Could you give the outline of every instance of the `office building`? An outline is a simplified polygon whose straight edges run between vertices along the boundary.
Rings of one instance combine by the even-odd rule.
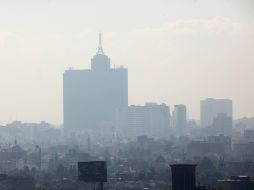
[[[118,110],[115,117],[115,124],[117,131],[118,135],[122,137],[135,137],[139,136],[160,137],[169,137],[170,123],[170,111],[169,107],[165,104],[159,105],[155,103],[147,103],[143,106],[132,105],[125,109]]]
[[[187,115],[186,106],[184,105],[176,105],[174,106],[173,117],[173,124],[174,130],[177,134],[177,135],[181,136],[186,134],[187,132]]]
[[[118,68],[111,68],[110,63],[110,59],[103,51],[101,43],[101,36],[100,34],[98,50],[96,54],[91,60],[91,69],[79,70],[70,69],[65,71],[63,75],[63,97],[64,127],[65,131],[79,132],[83,129],[95,130],[99,127],[103,127],[113,122],[112,119],[116,109],[128,106],[128,73],[127,69],[122,67]]]
[[[233,117],[232,104],[232,100],[226,99],[217,99],[207,98],[209,99],[201,100],[200,103],[200,118],[201,126],[211,126],[213,122],[214,118],[218,116],[218,114],[223,113],[232,118]]]

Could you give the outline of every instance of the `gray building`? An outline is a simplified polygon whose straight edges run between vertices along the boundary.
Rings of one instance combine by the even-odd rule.
[[[91,129],[93,130],[104,125],[106,125],[112,121],[112,116],[117,108],[126,107],[128,106],[128,73],[127,69],[122,67],[118,68],[111,68],[110,63],[110,58],[104,54],[101,44],[101,36],[100,34],[98,50],[95,56],[91,60],[91,69],[83,70],[76,70],[70,69],[65,71],[63,75],[63,97],[64,127],[65,131],[79,132],[82,129]]]
[[[219,99],[207,98],[209,99],[201,100],[200,103],[200,118],[201,126],[211,126],[213,123],[214,118],[216,118],[219,114],[223,113],[232,118],[233,114],[232,107],[232,100],[226,99]]]
[[[184,105],[175,105],[174,107],[173,116],[172,114],[173,120],[173,125],[174,129],[177,134],[177,135],[181,136],[182,135],[186,135],[187,131],[187,113],[186,106]]]
[[[165,104],[147,103],[143,106],[132,105],[125,109],[121,109],[116,112],[115,119],[115,125],[118,135],[122,137],[130,137],[130,138],[139,136],[158,137],[162,137],[166,138],[169,137],[170,125],[170,107]]]
[[[232,135],[232,124],[233,126],[232,118],[226,114],[224,113],[219,113],[213,120],[213,122],[212,126],[214,134],[218,134],[216,135],[222,134],[230,136]]]

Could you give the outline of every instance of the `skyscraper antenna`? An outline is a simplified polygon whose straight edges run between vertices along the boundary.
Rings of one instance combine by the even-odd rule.
[[[99,46],[103,46],[101,44],[101,31],[99,34]]]
[[[100,31],[99,36],[99,42],[97,54],[104,54],[102,46],[101,33]]]

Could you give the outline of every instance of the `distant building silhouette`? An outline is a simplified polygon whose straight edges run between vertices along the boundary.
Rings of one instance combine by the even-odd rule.
[[[169,165],[171,166],[172,180],[172,190],[195,190],[196,188],[196,175],[195,173],[196,165],[192,164],[172,164],[174,165]]]
[[[232,148],[231,140],[231,136],[226,136],[222,134],[221,134],[217,136],[208,136],[208,142],[210,143],[214,143],[221,144],[222,148],[223,146],[223,151],[227,154],[231,153],[232,150],[231,146]]]
[[[174,107],[173,116],[172,114],[173,118],[173,126],[175,131],[179,136],[184,135],[186,134],[187,126],[187,115],[186,106],[184,105],[175,105]]]
[[[232,134],[232,124],[233,126],[232,118],[226,115],[228,114],[225,113],[220,113],[213,119],[213,123],[212,126],[214,130],[214,134],[218,134],[216,135],[222,134],[231,136]]]
[[[233,150],[235,155],[247,158],[251,157],[252,154],[253,156],[254,150],[254,142],[245,142],[243,143],[234,143],[233,146]]]
[[[94,130],[99,126],[107,125],[105,123],[111,122],[113,114],[116,108],[124,107],[128,107],[128,71],[124,68],[110,68],[110,58],[104,54],[101,43],[101,34],[99,40],[99,45],[97,53],[91,60],[91,69],[83,70],[66,70],[63,75],[63,92],[64,114],[64,129],[67,131],[78,131],[81,129],[90,129]]]
[[[229,136],[220,135],[218,136],[208,136],[208,139],[205,141],[191,141],[187,146],[187,153],[188,157],[203,156],[210,154],[215,154],[223,156],[226,154],[231,153],[231,137]]]
[[[232,100],[226,99],[217,99],[207,98],[209,99],[201,100],[200,103],[200,118],[201,126],[211,126],[215,117],[216,117],[221,113],[225,113],[227,116],[232,118],[233,117],[232,104]]]
[[[244,134],[243,135],[244,141],[249,142],[254,142],[254,130],[249,129],[245,129],[247,130],[244,130]]]
[[[165,104],[147,103],[143,106],[132,105],[127,108],[118,110],[115,116],[115,125],[117,129],[118,134],[123,137],[134,137],[141,136],[145,135],[151,137],[169,137],[170,125],[170,107]]]

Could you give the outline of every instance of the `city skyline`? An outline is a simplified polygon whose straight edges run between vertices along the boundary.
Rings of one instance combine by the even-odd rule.
[[[0,1],[0,85],[1,89],[0,102],[0,190],[167,190],[254,190],[254,87],[254,0],[106,0],[22,0]]]
[[[133,20],[138,14],[144,2],[137,3],[133,10],[133,15],[128,18],[128,14],[123,5],[117,4],[114,14],[106,14],[108,6],[99,9],[98,16],[93,19],[86,18],[89,14],[93,16],[96,9],[93,3],[77,1],[70,6],[67,2],[62,4],[57,1],[40,2],[39,5],[31,3],[26,5],[6,3],[1,7],[1,20],[3,24],[0,28],[0,60],[2,68],[0,72],[0,79],[2,88],[0,116],[0,123],[5,123],[15,120],[30,121],[35,122],[43,120],[58,124],[62,124],[62,72],[70,67],[81,69],[89,69],[90,60],[96,49],[98,32],[103,31],[103,44],[105,52],[112,59],[112,66],[118,66],[123,65],[129,69],[129,105],[142,105],[146,102],[152,102],[165,103],[171,107],[177,104],[186,104],[190,118],[199,119],[199,101],[206,98],[219,98],[232,99],[234,106],[234,118],[254,116],[254,107],[250,103],[254,93],[252,88],[253,74],[254,15],[251,9],[252,2],[248,0],[245,4],[235,0],[230,2],[226,1],[215,1],[206,4],[199,1],[193,2],[193,6],[181,7],[178,3],[170,1],[166,3],[161,1],[154,6],[153,2],[148,2],[143,17]],[[210,5],[209,12],[197,11],[199,6],[205,9]],[[120,14],[116,22],[111,19],[115,13]],[[20,14],[20,18],[14,17],[11,12],[16,12]],[[68,9],[72,14],[76,10],[76,14],[65,16]],[[174,12],[173,7],[180,11],[182,7],[186,11]],[[131,2],[126,9],[130,11],[132,4]],[[81,9],[88,10],[91,7],[90,11],[83,13]],[[155,8],[154,14],[150,14],[153,7]],[[144,17],[150,15],[147,22]],[[32,18],[29,11],[36,16]],[[218,11],[216,5],[220,5]]]

